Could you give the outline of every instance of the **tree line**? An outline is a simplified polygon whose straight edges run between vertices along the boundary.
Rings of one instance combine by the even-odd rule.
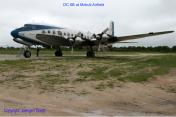
[[[140,52],[176,52],[176,46],[171,47],[165,46],[150,47],[138,47],[130,46],[128,47],[110,47],[110,51],[117,51],[124,52],[128,51],[129,53],[129,51]]]
[[[126,47],[113,47],[111,46],[107,48],[106,47],[105,51],[110,51],[125,52],[176,52],[176,46],[171,47],[165,46],[149,47],[141,47],[143,46],[139,47],[132,46]],[[0,47],[0,50],[17,50],[21,49],[17,47],[18,48],[14,47],[9,47],[3,48],[5,47]],[[75,51],[85,51],[88,49],[84,48],[74,48]],[[69,51],[72,49],[67,47],[64,48],[63,46],[62,50],[65,51]],[[53,49],[48,49],[42,48],[42,50],[55,50]],[[32,48],[30,49],[34,50],[37,48]],[[97,48],[94,49],[97,50]]]

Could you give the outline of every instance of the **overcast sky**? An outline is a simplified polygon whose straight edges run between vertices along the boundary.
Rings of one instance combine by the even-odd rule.
[[[78,30],[96,32],[94,33],[99,33],[106,28],[112,19],[115,23],[115,36],[122,36],[126,35],[137,34],[155,31],[176,30],[176,0],[2,0],[0,4],[0,46],[22,46],[12,41],[13,38],[11,37],[10,32],[14,29],[22,26],[26,23],[36,23],[49,24]],[[129,45],[149,46],[155,46],[162,45],[171,46],[176,45],[176,34],[175,33],[167,35],[152,38],[146,38],[137,41],[140,43],[134,44]],[[79,3],[104,3],[105,7],[63,7],[64,2]],[[129,44],[117,44],[120,45],[127,45]]]

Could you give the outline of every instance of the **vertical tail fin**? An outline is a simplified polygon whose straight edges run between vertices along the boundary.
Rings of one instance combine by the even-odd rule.
[[[110,23],[108,34],[112,36],[114,36],[114,22],[112,20]]]

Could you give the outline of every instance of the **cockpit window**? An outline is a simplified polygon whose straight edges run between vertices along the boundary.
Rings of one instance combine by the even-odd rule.
[[[37,28],[35,25],[25,24],[24,27],[29,29],[36,30]]]
[[[28,24],[25,24],[24,27],[28,27]]]

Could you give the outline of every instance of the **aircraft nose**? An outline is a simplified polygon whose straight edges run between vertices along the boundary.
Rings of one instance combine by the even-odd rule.
[[[19,37],[18,36],[18,31],[17,30],[13,30],[11,33],[11,35],[15,38]]]

